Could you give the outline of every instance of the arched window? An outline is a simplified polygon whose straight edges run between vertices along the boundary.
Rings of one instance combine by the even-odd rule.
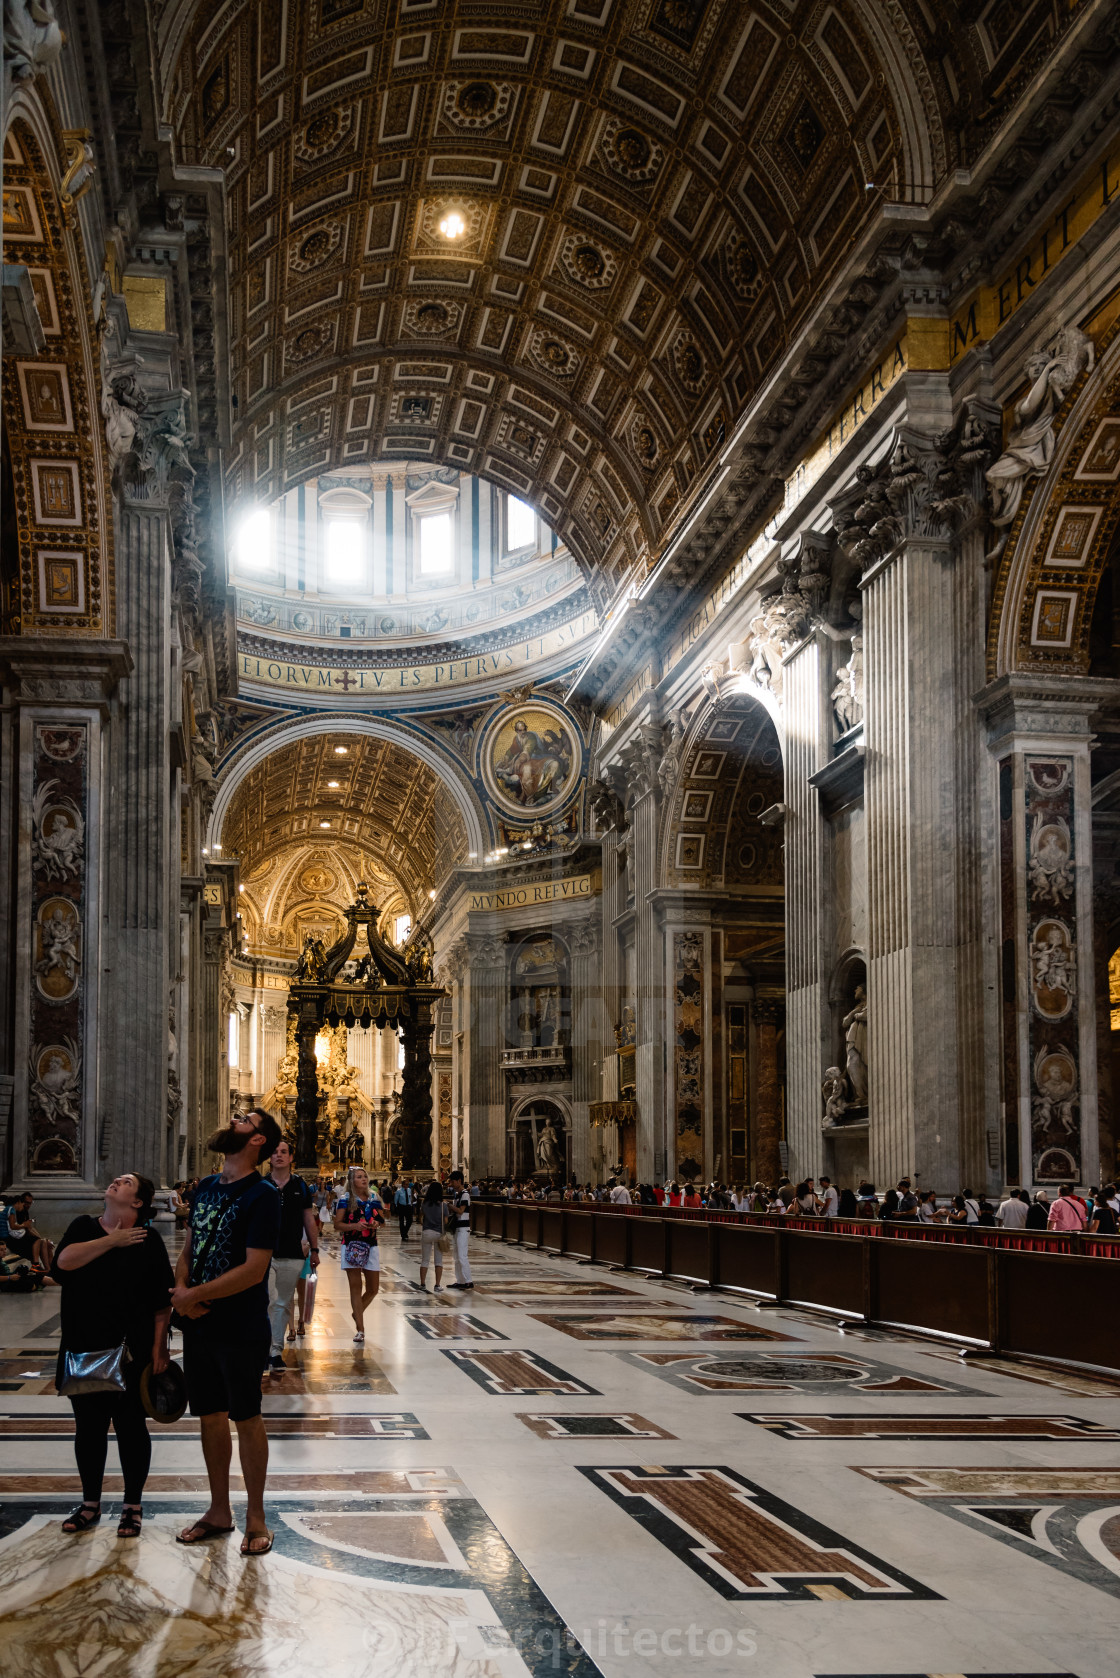
[[[328,490],[319,496],[319,507],[322,523],[322,586],[329,590],[368,592],[370,585],[371,546],[369,524],[370,497],[355,489],[341,488]]]
[[[528,548],[536,549],[538,539],[536,511],[519,498],[506,494],[506,507],[505,551],[510,554]]]

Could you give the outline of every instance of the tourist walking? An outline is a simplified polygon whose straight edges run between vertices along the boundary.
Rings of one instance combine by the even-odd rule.
[[[469,1262],[468,1249],[470,1226],[470,1194],[464,1187],[463,1170],[456,1169],[450,1173],[448,1181],[448,1194],[451,1204],[447,1227],[452,1236],[455,1273],[455,1281],[449,1286],[465,1291],[471,1290],[474,1286]]]
[[[441,1244],[444,1240],[450,1208],[445,1200],[443,1187],[438,1179],[433,1178],[428,1185],[421,1208],[421,1250],[419,1279],[421,1288],[425,1290],[428,1265],[434,1263],[435,1274],[434,1291],[442,1291],[443,1251]]]
[[[293,1303],[299,1293],[306,1255],[314,1273],[319,1263],[319,1237],[312,1192],[302,1177],[291,1175],[292,1155],[289,1143],[282,1139],[273,1151],[268,1179],[281,1199],[279,1230],[269,1274],[269,1316],[271,1328],[270,1374],[277,1379],[284,1371],[283,1351],[286,1326],[289,1340],[297,1338],[292,1324]],[[302,1325],[303,1311],[301,1299],[298,1316]]]
[[[209,1482],[210,1502],[206,1511],[178,1534],[179,1542],[194,1546],[235,1530],[228,1486],[232,1447],[230,1421],[236,1424],[240,1465],[248,1499],[240,1554],[259,1557],[272,1549],[273,1537],[265,1521],[264,1500],[269,1444],[261,1413],[261,1377],[268,1363],[271,1339],[267,1279],[279,1231],[280,1203],[276,1190],[259,1176],[255,1166],[271,1157],[282,1136],[275,1117],[259,1109],[238,1114],[207,1141],[207,1148],[224,1156],[222,1171],[201,1180],[193,1199],[190,1226],[178,1258],[171,1304],[182,1322],[185,1372],[191,1414],[200,1417],[202,1446]]]
[[[366,1171],[354,1166],[348,1172],[346,1188],[335,1203],[335,1227],[342,1240],[341,1266],[347,1277],[355,1329],[354,1344],[364,1344],[364,1312],[378,1293],[380,1264],[377,1240],[378,1225],[384,1222],[383,1205],[379,1195],[372,1189]]]
[[[83,1214],[71,1221],[57,1248],[52,1273],[61,1286],[61,1333],[56,1375],[57,1390],[70,1401],[75,1421],[74,1449],[84,1499],[64,1521],[62,1531],[80,1534],[99,1523],[109,1427],[115,1434],[123,1479],[123,1498],[117,1537],[130,1539],[140,1536],[143,1492],[152,1457],[147,1418],[139,1396],[140,1376],[149,1362],[155,1375],[166,1369],[172,1269],[163,1241],[150,1225],[154,1184],[135,1172],[116,1177],[105,1191],[103,1211],[99,1217]],[[112,1390],[72,1391],[81,1376],[81,1355],[98,1354],[98,1373],[117,1383]],[[126,1349],[115,1370],[107,1370],[105,1354],[122,1347]]]
[[[408,1184],[401,1178],[397,1183],[392,1195],[392,1204],[398,1218],[398,1225],[401,1242],[407,1240],[413,1220],[412,1197]]]

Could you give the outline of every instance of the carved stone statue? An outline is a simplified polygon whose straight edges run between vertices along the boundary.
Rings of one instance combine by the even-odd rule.
[[[145,392],[134,374],[124,373],[106,381],[102,399],[102,411],[105,421],[107,443],[111,468],[116,468],[134,448],[141,423],[141,417],[146,411],[148,404]]]
[[[835,685],[830,695],[839,733],[845,734],[863,719],[863,635],[857,631],[852,637],[850,660],[837,669]]]
[[[780,701],[782,691],[782,662],[787,652],[807,634],[813,620],[811,601],[801,591],[793,571],[787,569],[780,594],[770,597],[750,624],[749,641],[754,655],[748,678],[759,686],[769,688]]]
[[[553,1173],[562,1169],[563,1163],[556,1131],[551,1121],[547,1121],[537,1137],[536,1151],[539,1169],[544,1172]]]
[[[826,1069],[822,1085],[822,1094],[825,1102],[824,1117],[825,1128],[830,1128],[840,1122],[849,1104],[847,1098],[847,1081],[838,1066],[832,1066]]]
[[[52,0],[5,0],[3,41],[5,66],[13,81],[26,81],[48,68],[59,57],[64,41],[64,35],[56,19]]]
[[[1027,360],[1026,373],[1031,382],[1028,392],[1015,407],[1013,425],[1007,447],[985,474],[993,499],[993,524],[1000,528],[1009,526],[1017,515],[1027,477],[1042,475],[1052,459],[1055,445],[1054,420],[1083,365],[1092,370],[1095,353],[1093,342],[1076,327],[1065,326]]]
[[[868,1095],[867,1032],[867,1007],[865,986],[857,985],[854,999],[855,1005],[842,1021],[847,1046],[846,1067],[855,1105],[862,1106],[867,1103]]]
[[[633,1046],[636,1042],[636,1019],[634,1007],[627,1003],[622,1009],[621,1024],[615,1029],[616,1043],[618,1047]]]

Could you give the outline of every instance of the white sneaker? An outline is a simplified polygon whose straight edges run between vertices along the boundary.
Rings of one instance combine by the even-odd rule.
[[[365,1337],[364,1335],[364,1331],[360,1330],[355,1333],[353,1339],[353,1343],[358,1344],[364,1344]]]

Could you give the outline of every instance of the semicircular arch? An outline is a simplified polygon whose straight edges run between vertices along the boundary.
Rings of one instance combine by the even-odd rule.
[[[1056,423],[1060,425],[1053,456],[1045,473],[1025,488],[1022,508],[1012,527],[997,577],[988,644],[988,674],[991,679],[1018,671],[1081,674],[1089,668],[1089,639],[1098,586],[1120,523],[1120,321],[1103,337],[1092,371],[1081,375]]]
[[[469,850],[482,853],[488,846],[489,823],[477,794],[463,775],[434,744],[400,724],[379,718],[326,713],[293,719],[288,717],[232,751],[219,772],[216,796],[207,827],[206,846],[212,853],[221,843],[222,830],[235,795],[252,771],[260,767],[280,748],[326,734],[343,734],[388,742],[417,759],[433,771],[454,802],[464,824]]]

